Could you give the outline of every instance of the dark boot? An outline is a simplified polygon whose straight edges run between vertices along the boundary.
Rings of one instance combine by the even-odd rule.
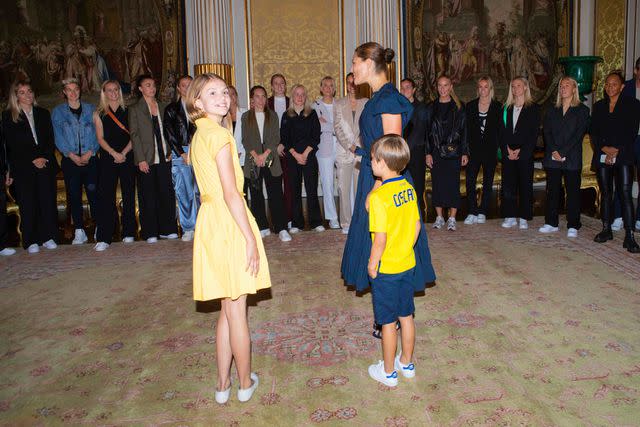
[[[601,232],[597,234],[594,238],[594,242],[601,243],[603,243],[609,240],[612,240],[613,238],[612,230],[610,224],[604,223],[603,223],[603,228]]]
[[[629,230],[626,230],[625,239],[624,238],[623,248],[627,249],[629,251],[627,252],[636,253],[640,253],[640,247],[636,241],[635,242],[633,231]]]

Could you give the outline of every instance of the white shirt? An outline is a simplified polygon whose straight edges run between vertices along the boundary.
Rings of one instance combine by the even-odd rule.
[[[38,145],[38,140],[35,128],[35,123],[34,119],[33,108],[28,112],[23,110],[26,116],[30,126],[34,140],[36,145]]]
[[[255,114],[258,127],[261,141],[262,144],[264,144],[263,133],[264,132],[265,114],[264,112],[257,112],[256,110]]]
[[[282,116],[286,110],[286,97],[283,96],[279,97],[274,96],[274,109],[278,116],[278,120],[280,124]]]
[[[518,119],[523,107],[522,106],[518,107],[514,105],[513,112],[513,130],[515,131]]]

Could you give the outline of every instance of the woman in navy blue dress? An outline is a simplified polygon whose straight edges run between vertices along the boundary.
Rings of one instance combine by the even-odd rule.
[[[382,182],[374,177],[371,167],[370,149],[374,141],[386,134],[395,134],[402,135],[402,131],[410,119],[413,108],[411,104],[386,78],[386,65],[394,58],[394,51],[383,47],[377,43],[369,42],[358,47],[353,57],[352,68],[355,84],[368,83],[374,92],[372,98],[366,103],[359,122],[362,148],[357,148],[356,153],[362,156],[361,168],[359,176],[353,215],[343,255],[341,270],[343,278],[347,286],[355,286],[357,291],[363,291],[370,285],[367,269],[367,265],[372,243],[369,230],[369,220],[365,205],[366,199],[371,190],[380,186]],[[435,281],[435,274],[432,266],[426,232],[423,224],[415,248],[416,263],[414,285],[416,291],[424,290],[425,284]],[[410,174],[405,170],[404,177],[413,184]]]

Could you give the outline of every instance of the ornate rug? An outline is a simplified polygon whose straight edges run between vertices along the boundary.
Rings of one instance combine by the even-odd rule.
[[[503,230],[497,220],[474,226],[460,225],[457,232],[429,231],[430,245],[438,278],[437,285],[416,298],[416,379],[401,379],[398,388],[382,387],[368,377],[367,366],[380,358],[379,341],[370,336],[373,319],[369,293],[359,296],[342,285],[339,268],[345,236],[334,230],[323,233],[303,232],[286,244],[271,236],[265,239],[274,288],[251,299],[250,320],[253,339],[253,367],[260,377],[260,385],[251,402],[240,404],[233,393],[229,403],[221,406],[214,402],[216,304],[195,304],[191,297],[191,245],[179,241],[112,245],[106,252],[96,253],[89,247],[64,246],[32,256],[23,252],[0,262],[0,425],[195,425],[246,426],[352,425],[375,426],[440,425],[638,425],[640,418],[640,256],[624,252],[620,232],[613,241],[600,245],[590,241],[600,227],[596,220],[586,217],[578,239],[566,239],[566,229],[549,236],[536,232],[543,219],[535,218],[529,230]]]

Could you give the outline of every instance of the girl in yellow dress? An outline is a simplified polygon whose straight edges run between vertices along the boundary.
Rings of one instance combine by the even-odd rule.
[[[258,227],[246,204],[242,193],[244,178],[234,139],[229,129],[222,125],[223,119],[228,113],[230,102],[227,85],[221,78],[213,74],[204,74],[196,77],[190,86],[186,98],[186,108],[197,129],[193,137],[189,154],[201,196],[201,207],[198,214],[194,238],[193,261],[194,300],[222,299],[221,311],[216,330],[216,348],[218,373],[215,397],[218,403],[225,403],[229,398],[231,386],[230,371],[234,359],[239,379],[238,399],[243,402],[249,400],[258,385],[258,376],[251,372],[251,347],[247,316],[246,295],[271,286],[268,266]]]

